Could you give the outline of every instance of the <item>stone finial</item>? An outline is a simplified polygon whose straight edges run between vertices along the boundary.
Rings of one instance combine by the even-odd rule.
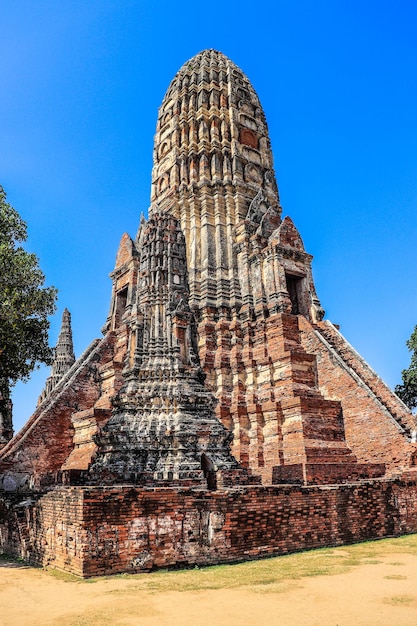
[[[75,357],[74,353],[71,323],[71,315],[66,307],[63,312],[61,328],[55,350],[55,356],[50,375],[46,381],[44,390],[39,398],[38,405],[46,399],[57,384],[71,367],[75,361]]]

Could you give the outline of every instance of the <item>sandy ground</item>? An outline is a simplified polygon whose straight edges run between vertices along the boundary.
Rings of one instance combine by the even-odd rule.
[[[0,625],[5,626],[104,626],[108,625],[171,626],[302,626],[417,626],[417,557],[407,554],[390,554],[372,562],[356,566],[345,574],[311,577],[284,582],[279,585],[196,591],[152,591],[140,589],[136,578],[105,578],[92,581],[61,580],[42,570],[4,562],[0,562]]]

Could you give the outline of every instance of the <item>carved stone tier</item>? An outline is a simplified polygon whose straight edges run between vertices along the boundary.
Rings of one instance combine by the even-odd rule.
[[[124,383],[119,392],[113,399],[113,414],[109,421],[93,438],[99,448],[90,470],[90,481],[95,482],[113,482],[117,480],[156,484],[160,481],[206,484],[207,477],[213,482],[216,470],[238,470],[238,464],[230,452],[231,435],[214,414],[215,398],[204,385],[204,375],[199,364],[194,317],[189,307],[185,243],[178,221],[171,215],[154,213],[148,223],[143,222],[138,237],[138,279],[136,287],[130,291],[136,294],[131,304],[131,316],[123,316],[129,343],[123,375]]]

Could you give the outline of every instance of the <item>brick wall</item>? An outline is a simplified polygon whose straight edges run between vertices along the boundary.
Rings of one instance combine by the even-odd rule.
[[[417,501],[416,478],[407,481],[379,480],[339,486],[255,486],[215,492],[163,488],[141,489],[133,486],[113,487],[63,487],[31,501],[19,501],[16,494],[3,497],[1,501],[0,541],[4,551],[24,558],[32,563],[47,564],[84,576],[146,571],[154,568],[202,565],[231,562],[287,553],[315,547],[336,545],[417,531]]]

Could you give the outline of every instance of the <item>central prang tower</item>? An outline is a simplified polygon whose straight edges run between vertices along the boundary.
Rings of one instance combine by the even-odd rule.
[[[259,232],[266,239],[280,223],[281,210],[272,162],[272,156],[265,117],[257,95],[242,71],[221,53],[214,50],[206,50],[193,58],[182,67],[170,84],[159,111],[154,150],[154,165],[152,174],[151,211],[156,206],[175,215],[179,220],[186,239],[191,308],[200,310],[215,309],[224,317],[230,317],[230,311],[253,306],[253,295],[247,285],[242,284],[240,270],[247,269],[240,266],[236,246],[236,227],[246,220],[249,233]]]
[[[296,395],[319,396],[310,360],[300,345],[297,318],[286,315],[301,314],[311,322],[322,319],[323,313],[315,291],[311,270],[311,256],[305,253],[302,241],[290,219],[281,220],[281,211],[266,120],[258,96],[244,73],[224,55],[216,50],[205,50],[186,63],[171,82],[159,111],[155,141],[150,214],[156,211],[171,213],[179,220],[186,242],[190,305],[198,324],[199,354],[209,387],[219,399],[218,416],[234,434],[234,452],[244,466],[250,466],[270,480],[273,466],[288,460],[295,461],[306,457],[304,452],[285,453],[282,406],[280,401]],[[293,368],[310,372],[309,376],[297,374]],[[288,355],[297,353],[297,363]]]
[[[258,97],[244,73],[220,52],[206,49],[185,64],[172,81],[159,111],[155,141],[149,223],[143,220],[135,242],[125,235],[120,248],[113,277],[113,300],[106,328],[117,336],[115,362],[123,362],[123,370],[117,373],[111,420],[93,438],[99,449],[89,472],[99,481],[129,475],[148,482],[171,479],[191,480],[204,459],[223,474],[238,471],[230,451],[240,463],[241,481],[247,469],[266,481],[305,481],[309,471],[320,483],[329,471],[343,479],[357,461],[345,442],[343,417],[340,401],[324,399],[318,388],[316,358],[301,346],[300,318],[313,325],[324,315],[315,291],[311,269],[311,256],[306,253],[300,236],[289,218],[282,219],[266,122]],[[211,393],[217,398],[216,409],[210,400]],[[198,370],[205,374],[204,388]]]

